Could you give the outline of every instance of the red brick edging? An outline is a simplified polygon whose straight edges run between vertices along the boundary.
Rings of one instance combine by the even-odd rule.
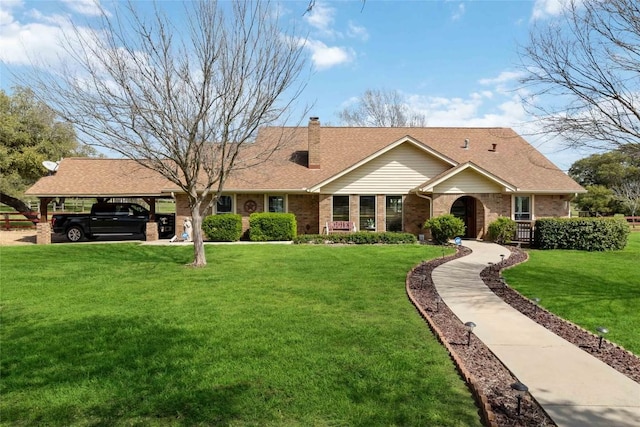
[[[405,282],[406,290],[409,299],[416,308],[422,317],[427,323],[432,331],[436,336],[441,344],[446,348],[458,371],[470,389],[475,400],[480,409],[481,418],[484,425],[490,427],[498,427],[495,414],[493,412],[487,398],[477,384],[475,379],[465,367],[462,360],[459,358],[451,346],[444,337],[444,335],[439,328],[417,301],[411,291],[410,286],[410,280],[414,272],[417,267],[413,267],[407,275]]]

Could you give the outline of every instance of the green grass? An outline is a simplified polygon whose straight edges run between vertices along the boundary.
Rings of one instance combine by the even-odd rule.
[[[640,286],[640,233],[631,233],[627,247],[621,251],[594,252],[556,250],[541,251],[537,250],[529,251],[530,261],[504,272],[505,277],[510,285],[529,298],[536,297],[541,298],[541,305],[552,312],[593,332],[597,326],[603,325],[609,329],[608,339],[622,346],[640,356]]]
[[[476,407],[444,349],[436,341],[405,296],[404,283],[406,272],[422,259],[441,255],[440,249],[421,246],[323,246],[255,245],[207,246],[208,267],[199,270],[183,266],[193,258],[191,248],[108,244],[100,245],[61,245],[0,248],[1,304],[1,378],[0,421],[2,425],[97,425],[362,426],[416,425],[459,426],[480,425]]]

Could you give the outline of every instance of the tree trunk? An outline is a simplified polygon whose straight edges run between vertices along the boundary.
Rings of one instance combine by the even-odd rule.
[[[191,207],[192,236],[194,247],[194,260],[192,264],[195,267],[202,267],[207,265],[202,228],[202,215],[200,212],[200,205],[199,203]]]
[[[4,204],[11,207],[17,211],[22,214],[28,219],[35,223],[37,222],[33,221],[38,219],[38,212],[31,210],[25,202],[21,200],[8,195],[4,193],[0,193],[0,203]]]

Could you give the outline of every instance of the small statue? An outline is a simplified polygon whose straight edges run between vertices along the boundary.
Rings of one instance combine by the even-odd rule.
[[[185,218],[184,221],[183,230],[184,228],[183,236],[183,240],[187,242],[191,242],[192,240],[192,224],[190,218]]]

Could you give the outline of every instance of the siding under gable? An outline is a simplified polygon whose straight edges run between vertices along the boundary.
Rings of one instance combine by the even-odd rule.
[[[504,189],[493,181],[487,178],[481,174],[471,169],[465,169],[444,182],[434,187],[433,193],[450,194],[479,193],[502,193]]]
[[[342,194],[405,194],[414,188],[451,167],[451,166],[408,143],[404,143],[372,160],[325,186],[321,189],[321,193]]]

